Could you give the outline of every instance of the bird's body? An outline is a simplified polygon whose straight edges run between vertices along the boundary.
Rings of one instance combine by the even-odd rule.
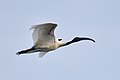
[[[90,40],[94,42],[95,42],[93,39],[89,38],[85,38],[75,37],[72,41],[66,42],[62,42],[61,40],[63,39],[59,39],[55,38],[54,31],[57,26],[57,24],[53,23],[43,23],[45,24],[34,25],[29,29],[33,29],[33,34],[32,34],[34,45],[33,47],[29,49],[23,50],[17,53],[18,55],[23,54],[37,52],[41,52],[39,53],[39,57],[40,57],[44,56],[47,52],[55,50],[60,47],[62,47],[70,44],[76,42],[83,40]]]

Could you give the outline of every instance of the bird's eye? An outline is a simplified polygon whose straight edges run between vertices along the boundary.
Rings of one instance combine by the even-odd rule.
[[[63,39],[58,39],[58,41],[61,41]]]

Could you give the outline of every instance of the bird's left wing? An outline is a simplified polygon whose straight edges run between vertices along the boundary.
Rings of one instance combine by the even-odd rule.
[[[50,41],[48,42],[53,41],[54,38],[55,40],[54,31],[57,26],[57,24],[53,23],[43,23],[45,24],[34,25],[29,29],[33,29],[34,30],[32,35],[34,43],[46,42]]]

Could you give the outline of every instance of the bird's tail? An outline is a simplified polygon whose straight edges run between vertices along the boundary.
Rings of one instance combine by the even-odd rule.
[[[35,49],[34,48],[30,48],[30,49],[23,50],[16,53],[18,55],[23,54],[30,53],[34,52]]]

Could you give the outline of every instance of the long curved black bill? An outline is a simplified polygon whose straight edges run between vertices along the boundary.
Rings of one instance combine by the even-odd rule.
[[[64,46],[68,45],[72,43],[77,42],[84,40],[89,40],[93,42],[95,42],[95,40],[90,38],[82,37],[76,37],[71,41],[67,42]]]
[[[93,42],[95,42],[95,40],[90,38],[82,37],[75,37],[72,41],[72,42],[76,42],[84,40],[89,40]]]

